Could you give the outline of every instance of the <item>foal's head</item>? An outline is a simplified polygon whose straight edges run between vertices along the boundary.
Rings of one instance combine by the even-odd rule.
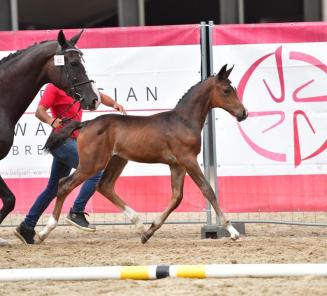
[[[58,46],[54,57],[49,60],[47,70],[47,75],[50,81],[58,87],[64,90],[77,101],[80,101],[82,108],[92,110],[96,109],[100,102],[99,94],[94,85],[94,81],[88,78],[86,71],[82,62],[82,56],[83,54],[75,45],[78,41],[83,31],[82,31],[74,36],[69,40],[67,40],[63,32],[60,31],[57,38]]]
[[[213,108],[217,107],[221,108],[225,110],[237,118],[238,121],[246,120],[247,116],[247,112],[245,108],[241,102],[238,96],[235,88],[231,85],[231,81],[228,78],[233,68],[233,67],[227,70],[227,65],[224,65],[221,69],[217,75],[212,78],[214,84],[212,93],[211,94],[211,107]]]

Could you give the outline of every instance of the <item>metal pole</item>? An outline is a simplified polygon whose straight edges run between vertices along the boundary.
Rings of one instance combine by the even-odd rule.
[[[215,135],[216,137],[215,126],[215,119],[214,110],[210,110],[207,116],[203,131],[203,151],[204,173],[206,178],[213,189],[218,200],[217,170],[216,147],[216,142]],[[202,80],[206,79],[213,74],[213,66],[212,43],[212,29],[214,25],[213,21],[211,21],[207,24],[201,22],[201,53],[202,63],[201,74]],[[211,225],[212,221],[211,206],[209,202],[206,203],[207,217],[207,225]],[[216,216],[216,223],[221,225],[220,217]]]
[[[201,22],[200,30],[201,54],[201,80],[205,80],[208,76],[210,72],[208,68],[207,45],[207,26],[208,26],[205,22]],[[203,132],[203,156],[204,172],[205,176],[209,181],[209,146],[207,142],[209,141],[208,138],[208,119],[206,119]],[[212,224],[212,221],[211,208],[210,204],[207,200],[206,205],[207,224]]]
[[[209,111],[203,130],[203,149],[204,171],[205,176],[215,193],[218,202],[219,204],[219,193],[217,181],[217,169],[216,146],[215,114],[213,109]],[[214,25],[213,21],[209,21],[207,25],[201,21],[201,42],[202,80],[213,74],[213,55],[212,51],[213,45],[212,38]],[[220,217],[216,215],[216,223],[212,225],[211,205],[207,202],[206,206],[207,214],[207,224],[202,227],[201,232],[201,238],[216,238],[229,236],[229,234],[223,226],[221,226],[221,221]],[[245,234],[245,228],[244,224],[233,225],[240,233]]]
[[[17,0],[10,0],[11,14],[11,27],[13,31],[15,31],[19,29],[18,13],[18,9]]]
[[[139,24],[139,1],[137,0],[118,0],[118,16],[119,26],[121,27],[134,26],[138,26]]]
[[[238,22],[239,24],[243,24],[245,23],[245,19],[244,4],[244,0],[238,0]]]
[[[239,0],[221,0],[219,1],[220,9],[220,23],[223,24],[234,24],[239,22],[240,17],[238,14],[240,10],[239,6],[240,2]]]
[[[138,8],[139,24],[140,26],[144,26],[145,24],[145,5],[144,0],[138,0]]]
[[[304,0],[303,3],[304,17],[304,21],[308,21],[306,22],[313,21],[321,21],[322,19],[322,4],[321,0]]]
[[[217,184],[216,180],[217,176],[216,163],[216,159],[215,152],[216,154],[215,143],[215,135],[214,114],[213,110],[210,110],[207,116],[204,127],[203,132],[203,151],[204,173],[206,178],[217,195]],[[204,22],[201,22],[201,58],[202,63],[201,74],[202,81],[209,77],[212,73],[213,69],[212,60],[212,31],[210,27],[214,24],[210,21],[208,25]],[[207,224],[212,224],[211,206],[209,202],[206,202],[207,218]]]
[[[215,193],[216,197],[219,203],[219,194],[217,180],[217,174],[216,141],[215,115],[215,113],[213,109],[209,111],[207,118],[207,129],[204,129],[204,137],[206,137],[206,144],[208,147],[208,168],[207,177],[211,186]],[[208,41],[207,45],[208,47],[207,52],[208,50],[208,76],[211,76],[213,73],[213,64],[212,41],[212,34],[214,25],[213,21],[209,21],[207,29],[207,33]],[[221,225],[220,217],[216,215],[216,224]]]
[[[327,21],[327,0],[322,0],[322,21]]]

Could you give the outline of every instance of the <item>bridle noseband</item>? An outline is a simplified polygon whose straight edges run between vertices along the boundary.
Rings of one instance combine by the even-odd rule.
[[[88,80],[81,82],[77,83],[73,82],[77,80],[76,77],[72,77],[69,72],[66,66],[66,64],[63,65],[67,78],[71,85],[71,88],[69,88],[69,92],[73,94],[71,96],[74,98],[75,102],[81,102],[84,100],[81,95],[77,90],[76,88],[82,85],[90,83],[94,83],[94,80]],[[75,48],[69,48],[61,51],[59,54],[64,55],[68,52],[74,52],[78,53],[82,61],[83,60],[84,62],[83,55],[83,54],[79,49]]]

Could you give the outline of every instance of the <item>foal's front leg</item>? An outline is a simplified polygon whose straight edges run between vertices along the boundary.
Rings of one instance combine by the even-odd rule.
[[[68,194],[85,180],[89,177],[87,176],[89,175],[81,174],[78,169],[74,173],[69,176],[62,178],[59,182],[59,184],[57,196],[54,209],[52,215],[50,216],[46,225],[39,233],[38,236],[41,242],[45,240],[49,235],[56,227],[58,223],[61,211],[65,200]]]
[[[213,190],[203,174],[197,162],[196,158],[189,158],[184,160],[184,164],[186,168],[187,172],[198,186],[205,197],[210,203],[221,221],[223,226],[230,234],[233,240],[237,240],[240,236],[239,232],[234,228],[230,222],[226,220],[225,216],[218,204],[217,199]]]
[[[176,209],[182,200],[183,196],[183,190],[184,180],[186,172],[184,168],[176,165],[171,165],[170,167],[171,173],[172,195],[171,201],[170,201],[169,205],[163,213],[153,221],[149,229],[141,236],[141,241],[144,245],[149,239],[163,224],[173,210]]]

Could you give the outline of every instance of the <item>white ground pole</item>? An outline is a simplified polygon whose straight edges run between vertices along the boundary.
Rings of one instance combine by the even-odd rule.
[[[272,277],[305,276],[322,276],[327,277],[327,264],[213,264],[211,265],[160,265],[138,266],[119,266],[97,267],[73,267],[51,268],[6,269],[0,269],[0,281],[28,281],[51,280],[89,280],[112,279],[121,279],[150,280],[168,277],[177,278],[220,278],[243,277]]]

